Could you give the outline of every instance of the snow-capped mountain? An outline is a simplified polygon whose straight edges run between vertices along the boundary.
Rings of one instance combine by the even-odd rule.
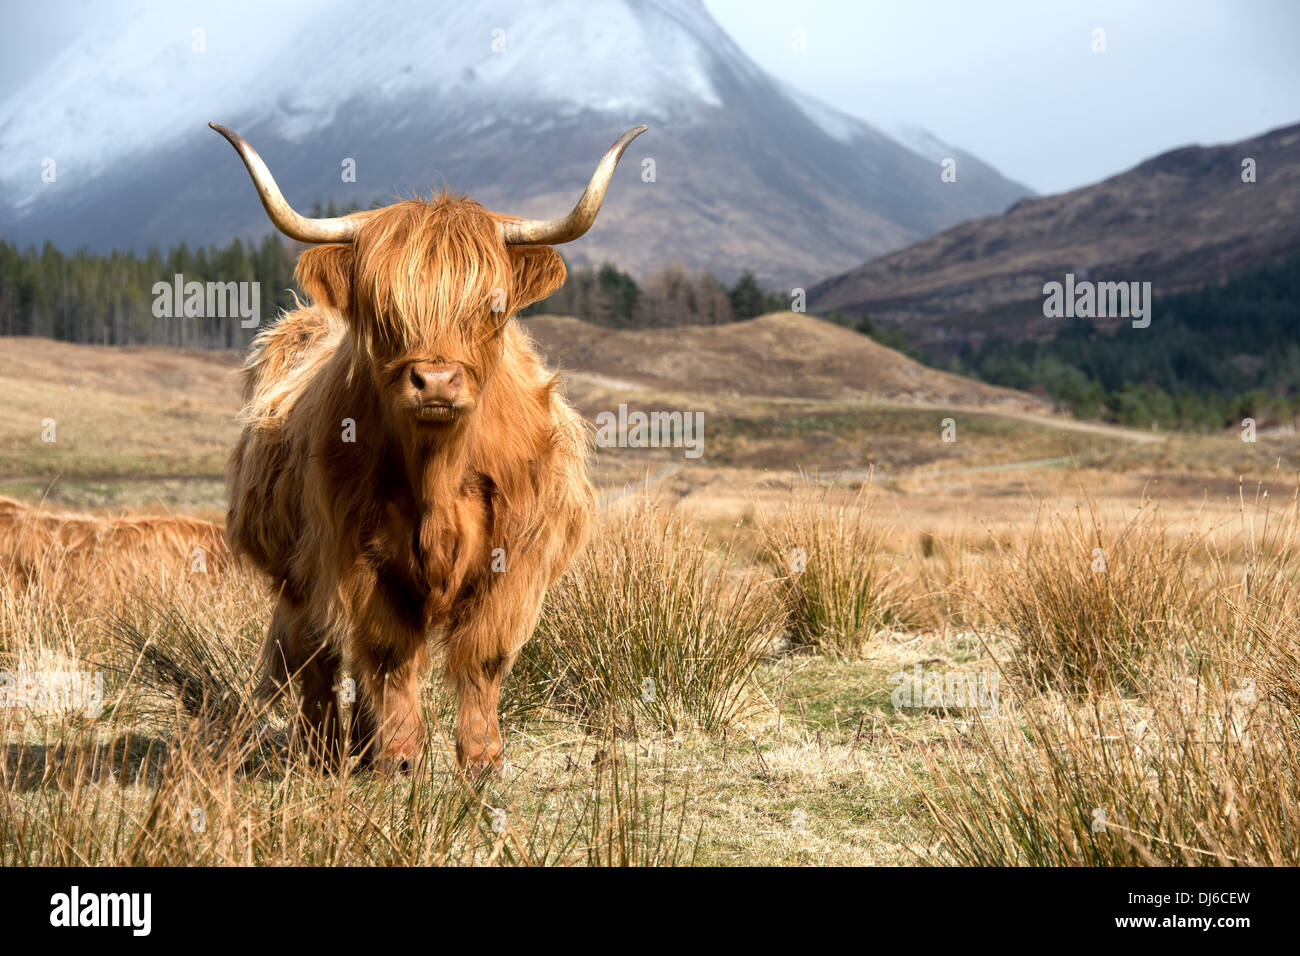
[[[611,260],[638,273],[674,261],[729,277],[749,267],[771,282],[803,285],[971,217],[1001,210],[1030,192],[956,149],[958,183],[941,183],[938,154],[949,148],[919,131],[920,151],[775,81],[748,59],[696,0],[482,0],[473,4],[416,0],[283,0],[273,5],[238,0],[196,8],[154,3],[94,18],[45,69],[0,101],[0,238],[100,249],[210,243],[267,232],[265,218],[236,156],[205,124],[214,119],[243,133],[266,159],[289,199],[305,210],[316,200],[367,203],[447,185],[512,214],[545,218],[568,211],[604,149],[626,128],[644,122],[652,126],[626,156],[596,229],[565,251],[574,262]]]

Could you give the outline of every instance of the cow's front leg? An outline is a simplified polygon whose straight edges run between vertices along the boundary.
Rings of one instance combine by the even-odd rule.
[[[262,652],[263,678],[254,694],[262,701],[274,701],[297,685],[297,718],[294,723],[292,747],[314,764],[330,769],[337,767],[344,754],[344,743],[334,684],[341,661],[340,655],[324,636],[301,612],[282,595],[277,606]]]
[[[507,657],[497,656],[466,661],[453,676],[459,704],[455,732],[457,762],[471,779],[500,770],[504,761],[504,747],[499,727],[498,704],[501,682],[513,662],[514,654]]]
[[[583,538],[585,512],[577,505],[589,503],[557,497],[545,509],[554,519],[543,534],[537,534],[530,520],[514,515],[497,500],[492,511],[494,529],[492,570],[473,582],[468,598],[459,605],[445,634],[446,678],[458,694],[458,713],[455,731],[457,761],[468,777],[475,778],[504,767],[504,748],[498,718],[498,699],[501,686],[518,654],[535,630],[546,589],[563,569]],[[505,556],[504,565],[497,565],[496,556]],[[510,542],[524,542],[517,549]]]
[[[369,735],[371,739],[367,752],[377,770],[389,773],[407,773],[416,771],[424,756],[426,733],[420,702],[420,690],[428,674],[429,664],[428,649],[424,639],[407,640],[401,646],[385,648],[360,647],[353,663],[362,685],[359,704],[365,709],[357,720],[358,736]]]
[[[353,677],[354,684],[353,688],[354,698],[351,705],[351,711],[346,734],[346,745],[348,755],[357,759],[357,767],[370,767],[375,761],[379,744],[377,730],[376,707],[370,702],[366,684],[357,677]],[[358,666],[355,659],[352,663],[353,672],[357,671]]]
[[[471,779],[501,769],[504,762],[504,749],[498,719],[498,702],[501,685],[523,645],[533,632],[540,610],[545,580],[532,566],[515,569],[513,581],[494,578],[489,586],[480,591],[472,605],[466,608],[447,636],[447,677],[457,692],[458,712],[455,733],[458,764]]]

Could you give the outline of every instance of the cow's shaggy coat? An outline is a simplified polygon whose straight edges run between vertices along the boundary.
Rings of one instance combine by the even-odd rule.
[[[229,542],[270,577],[278,600],[263,651],[263,697],[296,691],[302,738],[312,753],[333,760],[355,748],[387,769],[409,766],[424,752],[419,690],[428,673],[431,644],[443,651],[445,676],[458,693],[457,757],[471,774],[500,765],[503,751],[496,710],[501,681],[535,625],[546,590],[583,542],[594,499],[586,472],[588,437],[514,312],[554,291],[566,276],[560,256],[547,246],[507,245],[500,236],[500,216],[469,200],[444,194],[429,201],[406,201],[366,214],[352,242],[314,246],[301,255],[295,275],[311,300],[260,335],[244,372],[243,430],[230,462]],[[455,369],[456,401],[420,405],[418,370]],[[357,699],[349,735],[343,733],[335,696],[342,670],[355,677]]]
[[[37,587],[67,600],[87,593],[134,589],[145,584],[156,586],[167,577],[198,573],[216,576],[226,569],[229,553],[220,528],[210,522],[184,517],[99,517],[86,514],[56,512],[28,506],[13,499],[0,497],[0,576],[18,589]]]

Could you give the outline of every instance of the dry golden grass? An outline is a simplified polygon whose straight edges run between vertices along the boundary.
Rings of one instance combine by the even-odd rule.
[[[783,509],[760,524],[764,560],[781,579],[783,597],[790,622],[791,641],[796,645],[848,657],[860,655],[875,632],[896,619],[898,601],[880,553],[882,530],[871,509],[870,485],[863,485],[853,497],[831,502],[828,489],[804,477],[796,482]]]
[[[51,506],[36,516],[0,506],[0,691],[15,697],[32,677],[103,674],[102,713],[63,699],[0,707],[0,865],[27,864],[932,864],[1299,864],[1300,522],[1288,499],[1300,440],[1148,436],[991,410],[957,409],[959,443],[938,442],[938,409],[735,394],[671,394],[676,406],[707,411],[707,457],[697,462],[602,448],[597,469],[608,507],[589,550],[550,595],[541,629],[507,685],[503,711],[510,767],[479,790],[467,789],[452,770],[449,695],[431,684],[425,703],[434,738],[420,779],[319,775],[287,751],[287,711],[258,712],[246,694],[272,602],[257,577],[209,558],[201,575],[192,562],[211,525],[153,525],[121,513],[221,515],[220,469],[236,399],[223,362],[171,354],[94,352],[71,382],[72,355],[41,359],[42,343],[18,343],[25,353],[0,365],[0,395],[18,410],[0,436],[7,494],[35,503],[56,474]],[[955,700],[893,700],[918,670],[945,680],[998,676],[996,708]],[[609,371],[574,382],[594,409],[656,391],[644,375],[631,391]],[[622,493],[650,473],[659,498],[652,504]],[[115,511],[47,520],[67,503]],[[33,422],[57,418],[58,442],[43,444]],[[795,466],[822,468],[820,483],[799,482]],[[868,460],[878,479],[864,491]]]
[[[610,511],[591,545],[549,595],[536,638],[525,649],[513,675],[513,686],[533,692],[533,701],[575,716],[587,727],[611,720],[630,735],[673,736],[691,728],[716,733],[756,707],[753,671],[779,640],[785,621],[772,581],[755,569],[736,571],[725,548],[718,549],[678,511],[640,497]]]
[[[1300,523],[1295,512],[1242,501],[1234,528],[1217,517],[1166,519],[1150,508],[1042,511],[998,531],[956,524],[928,539],[892,531],[867,491],[832,492],[805,483],[785,506],[721,535],[661,501],[628,500],[609,510],[590,550],[552,594],[541,631],[509,684],[504,709],[511,765],[504,776],[475,791],[456,776],[445,736],[450,702],[430,686],[427,716],[436,731],[421,779],[318,775],[288,752],[285,712],[259,712],[250,702],[251,664],[270,604],[260,583],[236,567],[219,576],[173,575],[58,600],[37,577],[0,588],[0,669],[19,674],[102,671],[106,705],[98,718],[52,702],[0,711],[0,862],[7,864],[676,864],[680,863],[1293,864],[1300,862],[1300,744],[1297,624],[1300,620]],[[895,706],[890,691],[916,666],[946,674],[1002,676],[994,713],[957,701]],[[826,574],[816,617],[792,597],[790,575],[773,580],[762,549],[786,553],[795,537],[809,545],[805,573]],[[800,613],[807,638],[781,652],[777,638]],[[68,569],[53,554],[45,570],[59,583]],[[897,580],[883,600],[879,572],[888,566]],[[1105,572],[1094,571],[1093,546],[1105,549]],[[1078,637],[1089,621],[1106,640]]]
[[[1125,521],[1106,522],[1093,510],[1080,509],[1068,517],[1040,518],[1023,538],[1003,544],[995,572],[989,572],[984,590],[989,620],[1016,637],[1017,654],[1007,663],[1018,679],[1035,688],[1049,687],[1067,693],[1084,694],[1090,689],[1133,688],[1148,678],[1152,660],[1162,662],[1179,653],[1196,629],[1202,600],[1189,560],[1198,542],[1191,534],[1175,537],[1148,501]]]
[[[967,726],[923,747],[926,773],[913,775],[940,838],[941,860],[978,865],[1295,865],[1300,858],[1296,824],[1300,817],[1300,671],[1297,667],[1297,500],[1279,513],[1242,503],[1238,535],[1228,536],[1222,525],[1208,521],[1200,531],[1176,530],[1143,506],[1125,520],[1105,522],[1085,513],[1031,529],[1007,559],[989,567],[982,591],[993,598],[993,616],[1011,635],[997,666],[1018,679],[996,715],[974,715]],[[1105,548],[1105,571],[1094,571],[1093,545]]]

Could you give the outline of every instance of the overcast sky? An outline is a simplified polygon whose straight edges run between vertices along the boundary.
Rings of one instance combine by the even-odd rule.
[[[979,0],[704,0],[707,7],[750,57],[781,78],[862,119],[913,123],[991,163],[1005,174],[1043,192],[1055,192],[1099,180],[1177,145],[1233,141],[1300,120],[1300,0]],[[1106,53],[1091,53],[1093,29],[1104,29]],[[800,29],[806,50],[795,51],[795,31]]]
[[[866,121],[916,124],[989,162],[1009,176],[1045,193],[1090,183],[1127,168],[1152,155],[1180,145],[1232,141],[1300,120],[1300,0],[881,0],[703,0],[713,15],[754,60],[783,79]],[[8,3],[0,21],[0,95],[14,88],[73,35],[113,14],[111,5],[84,0],[45,0],[37,4]],[[1105,30],[1105,53],[1092,53],[1093,30]],[[805,49],[795,51],[797,31]]]

